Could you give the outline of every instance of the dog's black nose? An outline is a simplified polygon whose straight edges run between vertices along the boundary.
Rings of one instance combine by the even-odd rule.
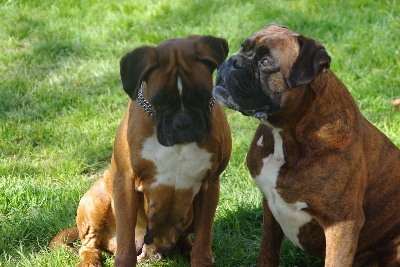
[[[187,112],[183,111],[176,116],[173,122],[173,127],[177,130],[184,131],[189,129],[192,122],[191,119],[190,115]]]
[[[245,64],[243,58],[239,56],[234,56],[232,57],[231,58],[231,63],[234,68],[244,68],[245,66]]]

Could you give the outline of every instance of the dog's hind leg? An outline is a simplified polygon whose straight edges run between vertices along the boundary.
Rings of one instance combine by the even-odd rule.
[[[102,265],[100,260],[101,256],[101,250],[105,250],[115,254],[116,247],[113,243],[113,235],[115,235],[115,220],[111,206],[111,199],[106,188],[106,181],[109,177],[110,173],[107,170],[104,175],[98,179],[82,198],[78,207],[77,216],[77,224],[79,231],[79,236],[82,242],[82,246],[79,252],[81,260],[79,267],[101,267]]]

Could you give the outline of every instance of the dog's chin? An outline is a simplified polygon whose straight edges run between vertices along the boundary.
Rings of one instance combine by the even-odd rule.
[[[198,134],[195,136],[177,135],[172,135],[174,134],[170,135],[157,135],[157,139],[159,143],[163,146],[168,147],[172,147],[170,146],[185,144],[194,142],[199,144],[205,141],[206,141],[209,136],[209,134]]]
[[[194,142],[199,142],[194,140],[180,140],[164,139],[159,139],[158,142],[163,146],[167,147],[171,147],[175,145],[179,145],[186,144]],[[201,142],[203,141],[199,141]]]
[[[230,109],[241,112],[245,115],[246,111],[239,106],[230,94],[228,89],[227,89],[223,86],[217,85],[213,90],[212,95],[213,93],[213,98],[220,104]]]

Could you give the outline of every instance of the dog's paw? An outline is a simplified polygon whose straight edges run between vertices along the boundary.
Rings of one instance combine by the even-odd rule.
[[[102,267],[102,264],[98,261],[90,261],[92,262],[87,261],[83,261],[81,262],[76,266],[79,267]]]
[[[141,254],[137,256],[137,263],[141,263],[147,261],[147,260],[151,260],[158,261],[162,259],[162,254],[156,251],[156,249],[152,244],[148,245],[144,244],[142,249],[142,253]]]

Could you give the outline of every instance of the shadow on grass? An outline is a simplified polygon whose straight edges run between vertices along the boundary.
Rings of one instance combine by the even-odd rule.
[[[54,189],[38,186],[30,186],[26,195],[35,195],[38,201],[48,202],[43,206],[39,205],[21,206],[17,209],[5,209],[7,218],[2,225],[0,245],[0,250],[18,259],[19,253],[15,250],[19,247],[23,247],[24,251],[31,253],[35,253],[42,249],[47,247],[50,240],[58,231],[68,228],[75,224],[75,218],[77,203],[81,194],[73,188],[67,189],[73,192],[66,196],[62,193],[66,190],[62,186]],[[247,266],[257,266],[261,237],[262,214],[261,207],[249,207],[243,206],[229,212],[225,212],[225,216],[217,218],[214,224],[213,235],[213,250],[215,262],[214,266]],[[288,241],[284,240],[282,251],[282,267],[289,266],[319,267],[324,265],[321,261],[307,255],[295,247]],[[175,251],[171,255],[155,266],[189,266],[189,260]],[[108,255],[104,254],[105,266],[112,266],[113,257]],[[25,213],[24,217],[16,213]],[[93,181],[87,181],[88,186]],[[21,195],[17,197],[30,198]],[[7,202],[16,201],[11,199]],[[151,266],[144,264],[140,266]]]
[[[257,266],[261,239],[262,230],[261,230],[263,218],[261,207],[252,207],[240,206],[235,210],[227,213],[226,216],[218,218],[214,224],[213,239],[213,249],[215,261],[215,266],[235,266],[239,267],[243,266]],[[282,259],[281,266],[294,267],[292,266],[305,267],[318,267],[323,266],[323,262],[320,260],[307,255],[299,249],[295,247],[285,238],[282,247],[281,255]]]

